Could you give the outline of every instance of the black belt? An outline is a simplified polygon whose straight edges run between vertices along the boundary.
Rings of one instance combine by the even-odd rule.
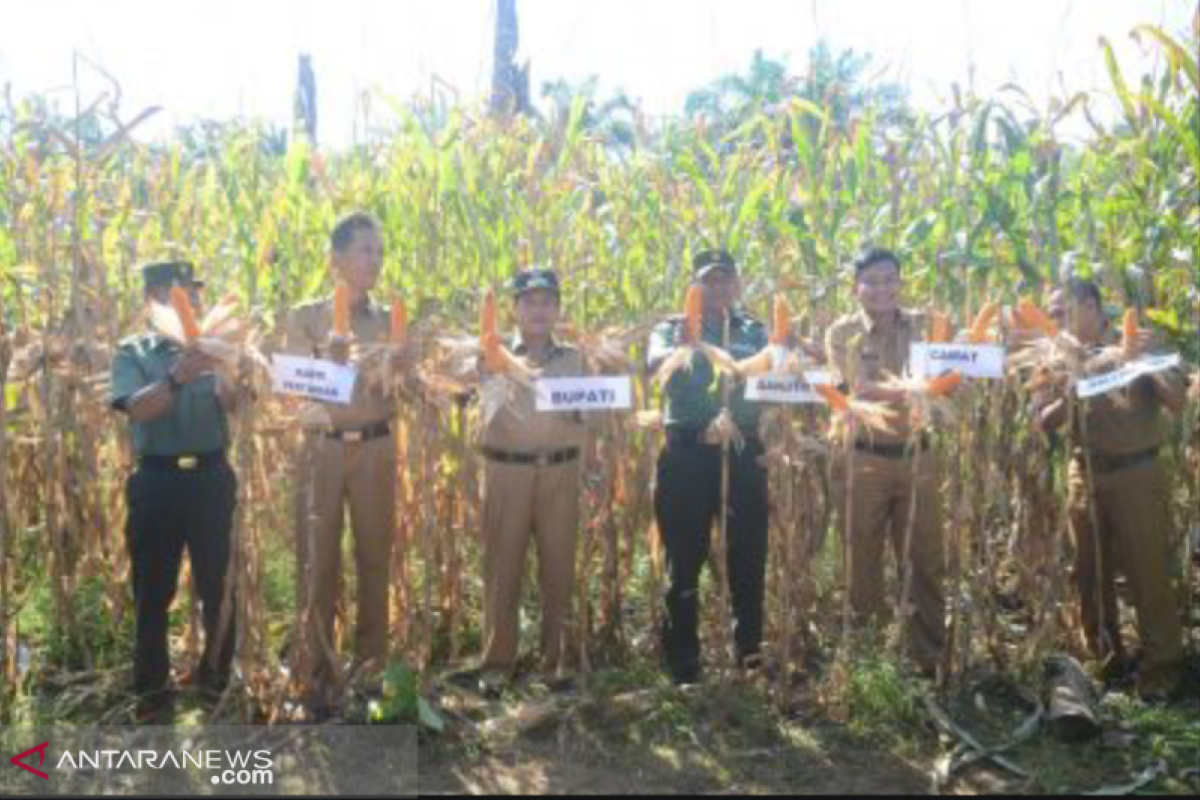
[[[886,444],[863,441],[855,441],[854,449],[860,452],[885,458],[894,459],[904,459],[912,457],[916,452],[925,451],[930,448],[929,436],[923,435],[914,443],[909,442],[894,444]]]
[[[718,446],[711,442],[707,441],[707,429],[684,427],[670,427],[665,430],[667,447],[675,447]],[[758,433],[741,429],[740,434],[747,444],[758,444]]]
[[[1108,474],[1144,465],[1155,460],[1160,452],[1158,447],[1121,456],[1109,456],[1091,455],[1092,470],[1099,474]]]
[[[205,470],[228,463],[224,450],[211,453],[194,455],[164,456],[141,456],[139,462],[140,467],[164,471],[182,473],[191,473]]]
[[[580,448],[569,448],[541,453],[521,453],[504,451],[489,447],[483,447],[482,452],[487,459],[500,463],[542,467],[549,466],[554,466],[575,461],[580,455]]]
[[[347,443],[357,443],[370,441],[387,436],[391,433],[390,423],[385,421],[359,429],[334,429],[325,432],[326,438]]]

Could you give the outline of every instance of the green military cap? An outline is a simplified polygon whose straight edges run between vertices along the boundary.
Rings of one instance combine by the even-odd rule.
[[[161,261],[142,264],[139,268],[142,274],[145,289],[160,288],[169,288],[176,285],[186,287],[203,287],[204,283],[196,279],[194,267],[192,263],[184,261]]]
[[[538,269],[529,269],[519,272],[507,285],[507,289],[516,297],[531,291],[542,289],[551,291],[556,295],[561,295],[561,289],[557,274],[552,269]]]
[[[698,280],[715,270],[723,270],[737,275],[738,269],[736,263],[731,255],[725,250],[713,249],[715,250],[705,250],[695,255],[692,261],[693,278]]]

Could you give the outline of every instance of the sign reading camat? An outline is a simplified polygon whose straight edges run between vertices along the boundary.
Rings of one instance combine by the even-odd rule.
[[[352,401],[357,374],[353,368],[331,362],[293,356],[275,355],[273,359],[273,388],[275,393],[303,397],[308,399],[344,405],[349,405]]]
[[[1004,347],[990,345],[914,343],[911,347],[910,356],[911,372],[917,378],[934,378],[954,370],[967,378],[986,379],[1003,379],[1006,354]]]
[[[589,411],[608,410],[627,410],[632,408],[632,385],[630,376],[607,376],[603,377],[544,378],[536,381],[536,409],[540,412]]]

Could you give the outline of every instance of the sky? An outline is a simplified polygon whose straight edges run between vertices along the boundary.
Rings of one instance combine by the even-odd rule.
[[[96,66],[119,81],[126,117],[154,104],[165,109],[139,135],[150,138],[169,134],[174,125],[198,118],[248,118],[289,126],[299,53],[312,54],[316,76],[321,139],[335,143],[353,142],[367,126],[389,116],[389,103],[436,91],[470,101],[484,97],[489,89],[496,0],[0,0],[0,88],[9,83],[14,97],[37,93],[72,107],[73,53],[81,54],[79,81],[85,100],[109,89]],[[986,95],[1009,81],[1020,83],[1042,104],[1051,96],[1108,89],[1108,78],[1097,42],[1101,35],[1113,42],[1126,74],[1136,76],[1159,65],[1158,57],[1128,36],[1134,25],[1152,22],[1176,33],[1189,27],[1197,0],[518,0],[522,57],[531,59],[535,102],[542,82],[558,78],[579,81],[598,74],[602,91],[625,90],[655,116],[679,115],[688,92],[726,73],[745,69],[756,49],[802,69],[808,49],[821,38],[835,47],[870,52],[881,77],[906,85],[915,104],[936,108],[955,82],[966,85],[972,73],[976,89]]]

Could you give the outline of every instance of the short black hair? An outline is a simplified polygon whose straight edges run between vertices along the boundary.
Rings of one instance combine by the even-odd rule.
[[[1081,302],[1091,299],[1098,309],[1103,309],[1102,295],[1099,286],[1094,280],[1072,277],[1066,283],[1063,290],[1077,302]]]
[[[896,255],[891,251],[883,248],[871,248],[863,253],[855,262],[855,271],[856,277],[861,275],[865,271],[881,264],[890,263],[894,265],[899,272],[900,268],[900,262]]]
[[[340,218],[333,228],[330,239],[330,246],[334,252],[343,253],[347,250],[358,232],[366,230],[381,234],[382,230],[382,225],[376,217],[368,212],[362,211],[354,211]]]

